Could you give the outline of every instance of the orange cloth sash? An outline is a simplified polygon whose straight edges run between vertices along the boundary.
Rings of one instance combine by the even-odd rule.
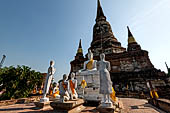
[[[73,80],[68,81],[70,82],[70,87],[73,94],[75,94],[74,88],[75,90],[75,84],[71,81]]]
[[[34,89],[33,92],[34,95],[36,93],[36,89]]]
[[[67,86],[64,82],[63,80],[62,85],[65,91],[67,90]]]
[[[55,99],[58,94],[59,96],[59,90],[57,90],[53,95],[53,96]]]

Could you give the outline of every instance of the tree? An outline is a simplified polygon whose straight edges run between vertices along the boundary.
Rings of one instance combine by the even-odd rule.
[[[0,96],[0,100],[1,99],[5,100],[3,99],[20,98],[27,97],[35,87],[36,86],[38,86],[42,84],[43,76],[40,72],[36,72],[35,70],[31,70],[31,68],[26,66],[17,66],[16,68],[12,66],[9,67],[6,67],[1,69],[0,72],[0,91],[4,90],[4,93]]]

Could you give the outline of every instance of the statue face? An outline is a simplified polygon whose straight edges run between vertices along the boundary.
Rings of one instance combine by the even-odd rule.
[[[50,65],[53,66],[54,66],[55,62],[54,61],[50,61]]]
[[[105,54],[103,53],[101,54],[100,55],[100,59],[103,60],[105,59]]]
[[[71,78],[74,78],[75,77],[75,73],[71,73]]]
[[[88,53],[88,57],[89,61],[91,59],[93,59],[93,54],[90,49]]]
[[[68,78],[68,77],[65,73],[63,76],[63,80],[69,79]]]

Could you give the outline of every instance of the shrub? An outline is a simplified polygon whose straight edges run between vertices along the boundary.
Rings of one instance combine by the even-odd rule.
[[[42,80],[43,76],[40,72],[36,72],[35,70],[30,70],[32,69],[26,66],[17,66],[16,68],[12,66],[9,67],[5,67],[1,69],[0,70],[0,91],[4,90],[4,92],[0,97],[0,99],[6,100],[7,99],[16,98],[20,98],[27,97],[31,92],[34,88],[36,86],[38,86],[42,84]]]

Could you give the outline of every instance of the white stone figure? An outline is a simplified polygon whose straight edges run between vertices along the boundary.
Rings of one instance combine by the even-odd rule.
[[[61,98],[60,97],[59,92],[59,84],[57,82],[55,86],[54,85],[53,93],[53,97],[57,99]]]
[[[62,103],[69,100],[70,98],[68,91],[69,89],[69,85],[68,81],[65,81],[69,78],[68,77],[65,73],[63,76],[63,80],[59,83],[59,88],[60,94],[59,92],[60,96],[60,100]]]
[[[99,93],[100,82],[99,77],[99,72],[98,72],[96,64],[97,64],[97,61],[93,59],[93,54],[89,48],[88,53],[88,60],[84,62],[84,66],[83,69],[79,70],[80,71],[76,73],[77,85],[78,86],[77,91],[79,97],[82,98],[83,98],[88,101],[97,101],[101,100],[102,95],[100,94]]]
[[[84,62],[84,68],[81,70],[78,71],[82,73],[92,72],[97,70],[96,65],[97,61],[93,59],[93,54],[90,49],[89,51],[88,49],[88,60]]]
[[[54,63],[55,65],[54,61],[50,61],[50,67],[48,68],[48,72],[46,78],[45,85],[44,83],[43,95],[41,99],[40,98],[40,102],[48,102],[49,100],[50,99],[45,96],[48,94],[51,82],[54,74],[56,70],[54,67]]]
[[[107,103],[111,103],[109,105],[111,108],[112,104],[111,99],[110,100],[110,95],[112,92],[112,82],[111,80],[109,70],[110,72],[110,62],[106,61],[105,60],[105,54],[103,53],[100,55],[100,59],[102,60],[98,61],[97,66],[99,67],[97,67],[99,71],[100,77],[100,89],[99,93],[102,94],[103,94],[104,100],[102,103],[103,107],[104,106],[106,105],[108,108]]]
[[[69,89],[69,93],[71,97],[70,99],[73,100],[78,98],[78,95],[76,91],[77,85],[77,80],[75,78],[75,73],[72,72],[71,75],[71,79],[69,81],[69,87],[70,85]]]

